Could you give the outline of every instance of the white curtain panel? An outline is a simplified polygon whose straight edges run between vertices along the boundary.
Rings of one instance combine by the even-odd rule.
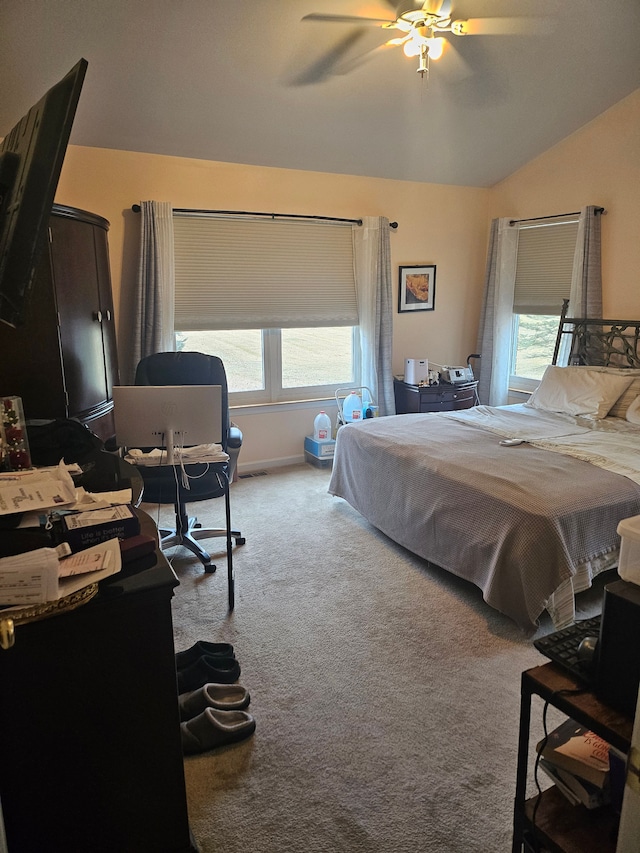
[[[519,230],[511,226],[508,217],[492,221],[485,279],[485,291],[478,336],[478,351],[481,355],[479,375],[478,394],[481,403],[495,406],[508,404],[508,388],[511,366],[511,335]],[[589,206],[581,209],[574,257],[568,316],[602,318],[601,236],[600,208]],[[569,336],[564,336],[557,361],[558,365],[567,365]]]
[[[500,218],[492,221],[485,279],[485,292],[480,321],[477,351],[481,354],[479,375],[478,394],[481,403],[493,406],[506,405],[508,401],[508,386],[510,371],[511,336],[518,238],[518,229],[511,227],[509,218]]]
[[[568,312],[567,317],[577,317],[602,318],[601,230],[601,208],[588,206],[583,208],[580,213],[574,258]],[[560,345],[557,361],[558,365],[567,366],[571,339],[569,335],[563,335]]]
[[[174,319],[175,290],[174,261],[173,210],[169,202],[142,201],[141,205],[141,244],[136,296],[136,312],[131,366],[132,376],[139,361],[144,357],[155,353],[175,350]]]
[[[389,220],[384,217],[365,217],[361,226],[353,225],[355,275],[358,306],[362,367],[362,384],[371,390],[381,416],[395,414],[392,362],[392,287]]]

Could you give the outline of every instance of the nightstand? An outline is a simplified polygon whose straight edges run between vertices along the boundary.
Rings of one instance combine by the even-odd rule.
[[[406,383],[400,379],[394,378],[394,389],[396,410],[396,414],[438,412],[459,410],[471,408],[476,404],[477,381],[472,381],[456,384],[444,383],[428,386],[417,386]]]

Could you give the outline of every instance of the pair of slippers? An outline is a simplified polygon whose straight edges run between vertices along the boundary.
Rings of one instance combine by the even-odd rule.
[[[255,718],[244,710],[248,705],[250,700],[249,692],[241,685],[205,684],[200,689],[178,696],[181,721],[180,725],[183,753],[187,755],[199,753],[238,742],[252,735],[256,727]]]
[[[227,643],[214,643],[203,641],[197,641],[191,648],[175,654],[177,677],[178,694],[192,691],[208,683],[231,684],[239,678],[241,670],[238,662],[235,657],[233,646]]]
[[[256,727],[255,718],[244,710],[250,704],[250,695],[243,686],[231,683],[241,674],[231,644],[198,641],[190,649],[176,654],[176,661],[179,695],[180,724],[183,753],[187,755],[200,753],[243,740],[253,734]],[[209,675],[221,676],[213,680]]]

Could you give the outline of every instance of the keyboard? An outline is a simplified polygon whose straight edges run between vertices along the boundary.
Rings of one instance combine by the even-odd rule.
[[[601,615],[576,622],[565,628],[533,641],[536,649],[566,670],[578,680],[589,683],[593,680],[593,671],[580,660],[577,653],[578,647],[583,639],[588,636],[599,636],[600,632]]]

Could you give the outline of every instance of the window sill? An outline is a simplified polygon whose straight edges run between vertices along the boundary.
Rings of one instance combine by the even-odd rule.
[[[530,394],[534,392],[540,384],[540,380],[532,379],[524,377],[512,376],[509,381],[509,391],[525,394]]]
[[[235,405],[230,402],[230,410],[231,414],[242,415],[259,415],[279,412],[296,411],[310,409],[317,410],[319,406],[324,408],[337,407],[335,397],[324,397],[320,398],[298,401],[290,401],[244,404]]]

